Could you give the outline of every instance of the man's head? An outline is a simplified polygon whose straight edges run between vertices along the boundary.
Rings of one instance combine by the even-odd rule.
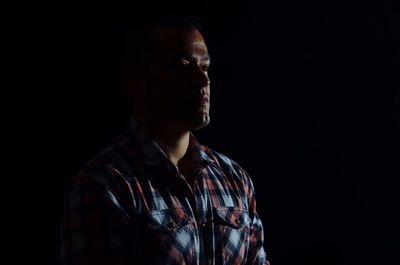
[[[169,122],[183,130],[193,131],[204,127],[210,123],[209,111],[210,105],[210,81],[208,75],[210,60],[209,54],[199,26],[191,20],[187,19],[163,21],[165,23],[155,23],[145,28],[146,33],[136,39],[141,42],[141,54],[133,59],[133,72],[131,76],[130,89],[133,96],[135,115],[143,116],[155,122]]]

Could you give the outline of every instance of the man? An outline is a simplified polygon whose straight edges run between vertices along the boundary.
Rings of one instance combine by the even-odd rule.
[[[263,227],[256,210],[254,187],[248,174],[235,162],[223,155],[198,143],[192,133],[208,125],[210,121],[210,83],[208,72],[210,57],[198,25],[187,19],[177,19],[164,24],[154,24],[149,28],[142,54],[137,57],[136,66],[127,71],[129,79],[129,89],[134,102],[134,109],[129,128],[108,147],[82,169],[71,181],[66,190],[61,239],[61,254],[62,264],[111,264],[115,265],[136,264],[268,264],[263,246]]]

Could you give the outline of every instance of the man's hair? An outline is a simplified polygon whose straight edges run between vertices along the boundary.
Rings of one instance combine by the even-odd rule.
[[[151,18],[135,17],[129,18],[124,23],[122,31],[120,32],[122,35],[120,40],[121,48],[119,51],[120,55],[120,65],[125,69],[132,69],[140,71],[147,69],[151,56],[153,55],[156,42],[155,33],[157,29],[168,27],[181,28],[185,30],[189,30],[196,29],[202,33],[202,29],[201,18],[196,16],[171,16],[165,15]]]
[[[176,27],[189,30],[196,29],[202,32],[201,18],[192,16],[154,16],[136,15],[128,14],[130,10],[125,10],[126,14],[118,14],[118,18],[105,25],[99,36],[97,57],[102,66],[111,74],[112,78],[113,88],[108,99],[113,107],[109,115],[108,122],[113,129],[105,133],[105,138],[110,139],[118,129],[113,128],[122,128],[132,113],[134,103],[128,93],[128,80],[132,70],[140,74],[145,74],[150,63],[149,60],[154,52],[155,36],[155,30],[165,27]]]

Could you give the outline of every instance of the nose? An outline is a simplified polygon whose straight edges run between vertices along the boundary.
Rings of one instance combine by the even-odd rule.
[[[208,72],[202,68],[202,66],[196,63],[194,63],[191,80],[193,81],[193,85],[198,88],[203,88],[209,86],[210,82],[208,75]]]

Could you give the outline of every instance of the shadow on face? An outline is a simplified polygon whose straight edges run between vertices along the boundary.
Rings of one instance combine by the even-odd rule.
[[[172,27],[163,27],[154,31],[154,49],[149,62],[149,70],[143,82],[143,93],[140,94],[140,112],[145,115],[154,120],[166,122],[170,122],[186,130],[195,131],[208,125],[210,121],[209,111],[210,107],[210,82],[208,74],[208,70],[210,63],[210,59],[206,44],[200,32],[196,29],[188,29]]]

